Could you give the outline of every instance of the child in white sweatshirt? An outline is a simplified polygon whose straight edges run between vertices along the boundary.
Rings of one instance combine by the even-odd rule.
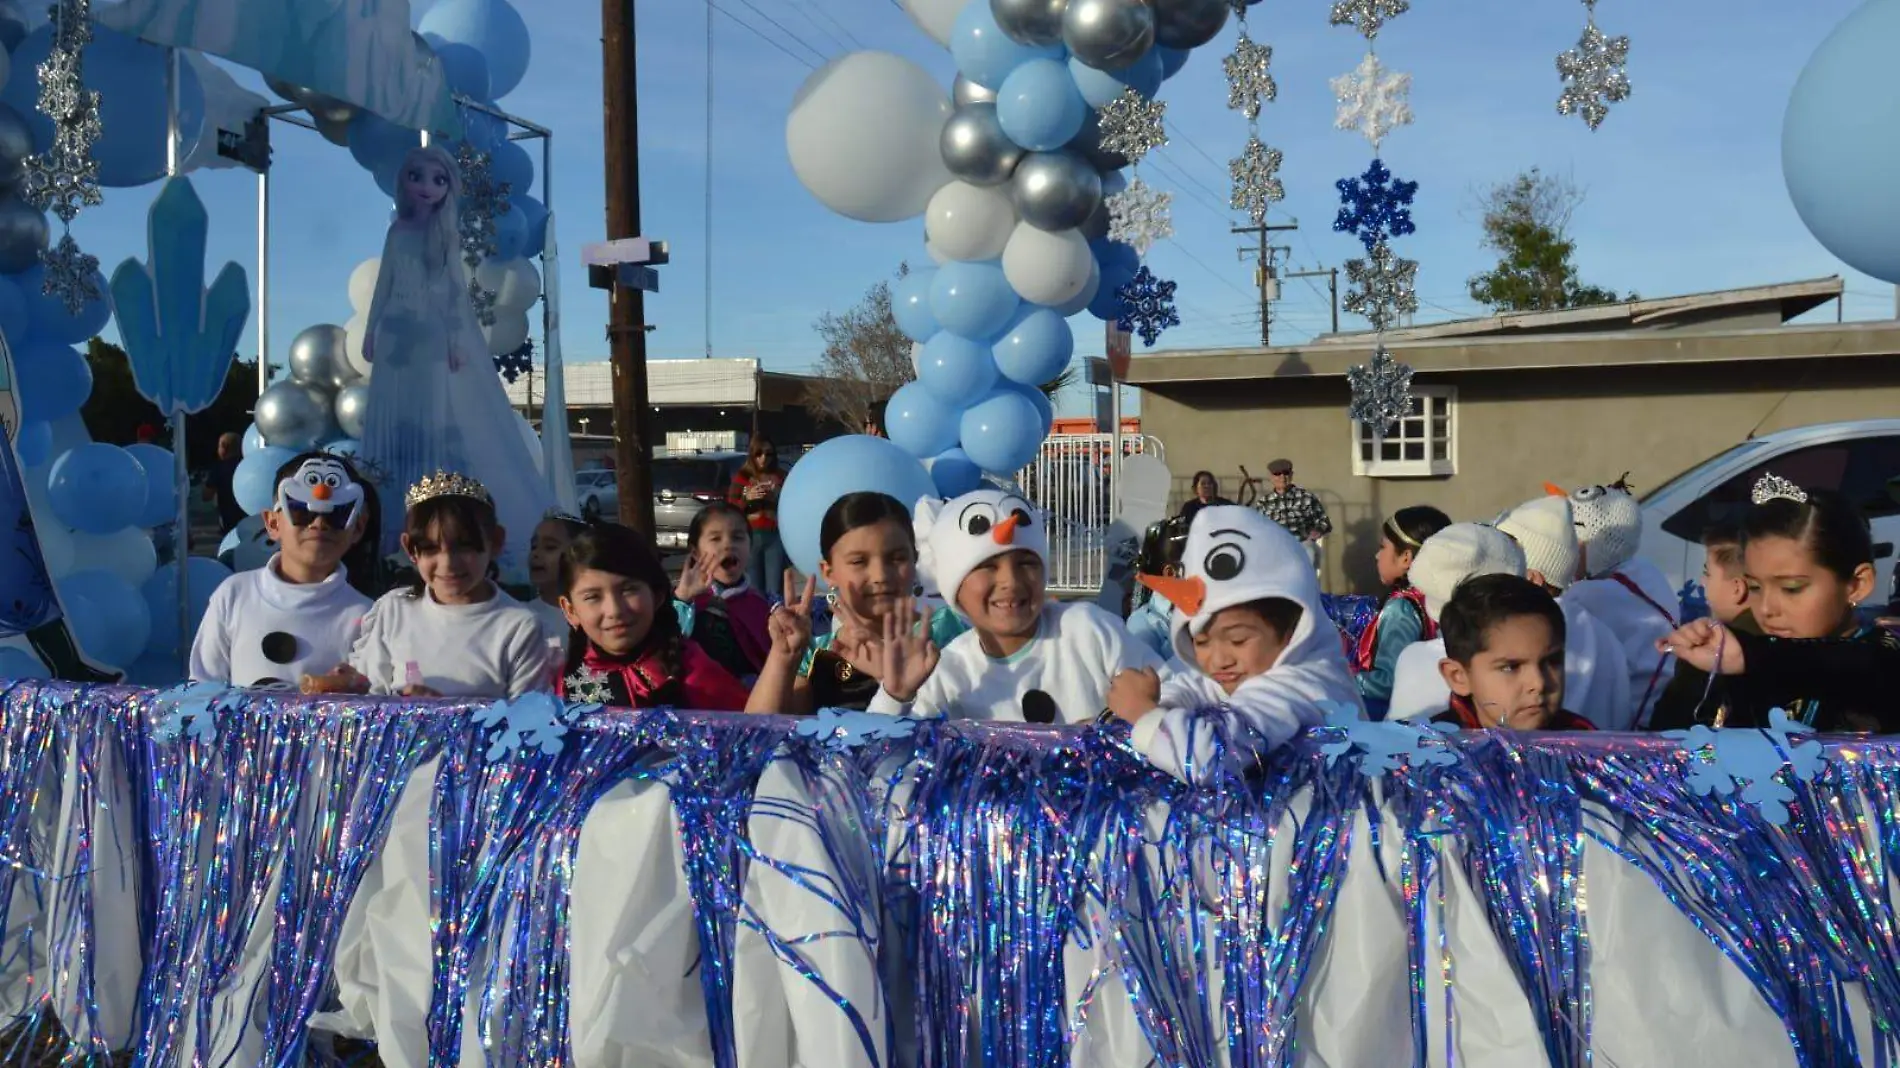
[[[1229,766],[1242,766],[1292,738],[1300,729],[1324,722],[1326,702],[1361,708],[1358,690],[1347,667],[1339,633],[1322,607],[1317,577],[1305,548],[1282,527],[1251,508],[1209,505],[1196,513],[1189,533],[1181,578],[1143,576],[1142,581],[1177,605],[1172,635],[1175,651],[1186,668],[1164,680],[1151,668],[1118,673],[1108,697],[1111,712],[1133,725],[1132,743],[1156,767],[1186,781],[1204,781],[1212,772],[1219,733],[1228,734],[1227,743],[1245,748],[1228,753]],[[1216,732],[1201,711],[1221,705],[1246,722],[1248,733]]]
[[[1568,494],[1583,551],[1585,579],[1567,589],[1565,599],[1577,602],[1615,633],[1624,648],[1633,708],[1632,723],[1642,725],[1673,677],[1676,660],[1660,652],[1657,644],[1674,632],[1680,617],[1680,599],[1658,568],[1636,555],[1640,545],[1642,520],[1639,504],[1621,480],[1607,486],[1589,486]],[[1561,493],[1559,487],[1549,486],[1550,492]]]
[[[870,703],[869,711],[969,719],[1073,723],[1095,721],[1104,710],[1110,681],[1121,669],[1161,667],[1159,658],[1129,635],[1121,619],[1088,603],[1047,602],[1044,582],[1048,540],[1031,504],[1015,494],[985,487],[947,502],[926,499],[917,503],[916,521],[921,533],[919,577],[943,591],[970,628],[938,652],[916,632],[887,633],[882,687]]]

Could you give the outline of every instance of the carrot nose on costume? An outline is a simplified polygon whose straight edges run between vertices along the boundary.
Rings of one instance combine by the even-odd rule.
[[[328,501],[332,496],[332,489],[327,485],[319,484],[311,487],[311,494],[314,499],[318,501]]]
[[[1202,578],[1174,578],[1142,574],[1138,578],[1139,582],[1165,597],[1178,609],[1189,617],[1197,616],[1206,598],[1206,586]]]
[[[993,526],[991,532],[993,540],[1000,545],[1008,545],[1014,543],[1014,534],[1021,521],[1019,516],[1012,513]]]
[[[1548,496],[1561,497],[1569,497],[1569,492],[1551,482],[1545,482],[1543,488]]]

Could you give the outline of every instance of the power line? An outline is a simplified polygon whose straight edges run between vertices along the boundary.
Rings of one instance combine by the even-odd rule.
[[[1252,300],[1254,295],[1243,289],[1225,274],[1214,270],[1183,244],[1177,240],[1170,238],[1168,243],[1209,274],[1220,280],[1242,296]]]
[[[754,4],[751,0],[736,0],[743,6],[765,20],[794,41],[817,57],[821,63],[829,61],[824,50],[816,47]]]
[[[704,0],[707,6],[750,32],[754,35],[808,69],[815,70],[818,65],[788,49],[784,44],[743,20],[713,0]]]
[[[815,0],[805,0],[806,11],[814,11],[840,32],[850,41],[851,45],[861,49],[865,47],[862,41],[857,38],[849,29],[824,9],[823,5]],[[808,21],[815,21],[807,14]],[[840,42],[841,48],[847,47]],[[797,7],[797,0],[792,1]]]

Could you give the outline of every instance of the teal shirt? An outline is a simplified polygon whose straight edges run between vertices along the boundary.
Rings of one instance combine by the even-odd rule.
[[[947,606],[934,611],[929,618],[927,629],[930,638],[940,651],[952,640],[970,628]],[[829,650],[835,636],[835,632],[813,637],[810,648],[799,666],[799,676],[809,677],[816,652]]]
[[[1370,670],[1358,675],[1356,680],[1362,697],[1369,701],[1385,702],[1391,699],[1397,660],[1404,649],[1419,640],[1423,632],[1423,621],[1415,604],[1404,598],[1392,597],[1385,603],[1373,625],[1376,629],[1373,663]]]

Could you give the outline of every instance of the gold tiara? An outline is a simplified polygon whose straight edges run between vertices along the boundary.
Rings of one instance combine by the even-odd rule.
[[[406,495],[406,506],[412,508],[428,500],[444,497],[466,497],[492,506],[492,498],[488,490],[479,482],[460,474],[439,470],[435,473],[424,477],[410,488]]]
[[[1752,492],[1752,504],[1761,505],[1777,499],[1785,499],[1803,504],[1809,502],[1809,495],[1794,483],[1780,476],[1772,474],[1764,474],[1755,485]]]

